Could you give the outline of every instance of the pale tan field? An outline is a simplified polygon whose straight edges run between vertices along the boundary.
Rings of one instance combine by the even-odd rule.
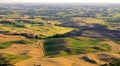
[[[6,35],[0,34],[0,42],[12,41],[17,40],[21,40],[26,38],[22,36],[18,36]]]

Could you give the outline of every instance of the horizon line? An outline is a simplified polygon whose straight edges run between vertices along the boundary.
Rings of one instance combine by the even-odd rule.
[[[40,4],[38,3],[49,4],[64,4],[65,3],[72,4],[76,3],[74,4],[120,4],[120,2],[112,2],[114,3],[110,2],[106,3],[108,2],[0,2],[0,4],[21,4],[28,3],[28,4],[32,3],[36,3]]]

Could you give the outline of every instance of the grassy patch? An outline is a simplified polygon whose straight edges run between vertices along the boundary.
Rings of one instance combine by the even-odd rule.
[[[24,55],[18,55],[20,56],[16,55],[6,54],[5,56],[7,60],[11,62],[11,63],[15,63],[21,61],[28,59],[32,58],[30,57],[32,56]]]
[[[5,42],[0,42],[0,49],[3,49],[9,47],[13,44],[30,44],[36,42],[37,42],[37,40],[31,39],[26,39],[24,40],[11,41]]]
[[[115,43],[120,44],[120,41],[114,41]]]
[[[101,40],[93,39],[94,38],[80,37],[76,37],[72,38],[68,38],[66,39],[68,47],[71,49],[72,53],[73,54],[86,53],[90,52],[103,51],[108,51],[110,47],[108,45],[104,45],[104,46],[99,43],[100,41],[101,43]]]
[[[82,37],[78,38],[68,38],[66,39],[71,47],[75,48],[84,47],[91,47],[97,45],[98,41],[99,42],[101,41],[93,39]]]
[[[47,39],[44,43],[45,51],[47,56],[61,56],[66,55],[77,54],[86,53],[100,51],[107,51],[111,50],[109,45],[105,45],[98,43],[102,41],[103,40],[92,39],[94,38],[80,37],[72,37],[70,38],[61,38],[51,39]]]
[[[10,42],[0,42],[0,49],[3,49],[11,46],[13,44]]]

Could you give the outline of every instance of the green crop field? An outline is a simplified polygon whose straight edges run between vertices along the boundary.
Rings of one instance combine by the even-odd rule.
[[[6,61],[7,60],[12,62],[9,63],[14,63],[22,61],[28,59],[33,58],[31,56],[25,55],[19,55],[21,56],[17,55],[5,54]]]
[[[0,49],[8,48],[9,47],[13,44],[31,44],[37,42],[37,40],[33,39],[24,39],[26,40],[21,40],[13,41],[1,42],[0,43]]]
[[[51,39],[47,39],[44,43],[46,55],[49,55],[47,56],[52,55],[50,56],[54,55],[55,56],[64,55],[71,54],[69,55],[76,54],[80,54],[92,52],[103,51],[107,51],[111,50],[109,45],[101,44],[101,42],[100,44],[101,40],[93,39],[95,38],[80,37],[71,37],[69,38],[65,38]]]

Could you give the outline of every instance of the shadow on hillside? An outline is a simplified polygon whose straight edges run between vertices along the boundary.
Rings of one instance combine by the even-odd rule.
[[[107,28],[98,24],[94,24],[92,28],[90,27],[89,26],[87,27],[87,26],[78,26],[77,28],[79,28],[79,30],[73,30],[73,31],[66,33],[63,36],[68,37],[68,36],[87,36],[88,37],[98,38],[98,39],[112,39],[112,40],[120,40],[120,31],[117,30],[109,30],[109,29],[107,29]],[[67,26],[68,27],[68,26]],[[69,27],[70,27],[70,26]],[[76,27],[75,28],[76,28]]]

